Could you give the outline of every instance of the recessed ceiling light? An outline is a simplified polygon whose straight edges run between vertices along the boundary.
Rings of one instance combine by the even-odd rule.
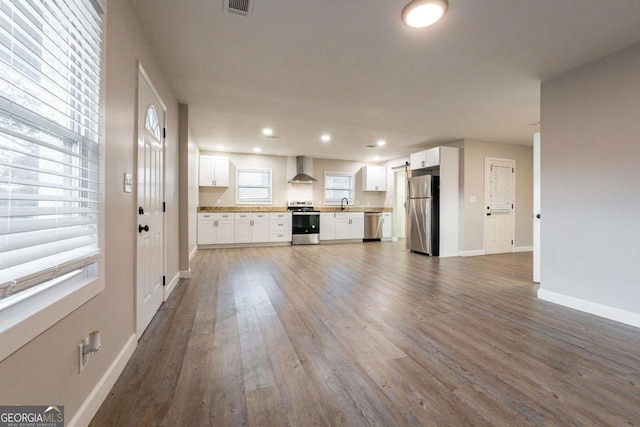
[[[374,155],[373,160],[377,162],[378,160],[379,162],[380,158],[379,156],[375,156]]]
[[[377,146],[381,147],[386,145],[386,141],[384,140],[378,140],[377,142]]]
[[[446,14],[448,7],[448,0],[413,0],[404,7],[401,15],[403,23],[409,27],[414,28],[424,28],[434,24],[440,20]]]
[[[263,136],[269,136],[273,135],[273,130],[270,128],[266,128],[262,129]]]
[[[321,136],[321,140],[324,142],[329,142],[331,140],[331,136],[328,134],[324,134]]]
[[[261,148],[260,147],[256,147],[252,150],[257,153],[261,152]]]
[[[223,145],[218,145],[218,150],[224,150],[225,148],[225,146]]]

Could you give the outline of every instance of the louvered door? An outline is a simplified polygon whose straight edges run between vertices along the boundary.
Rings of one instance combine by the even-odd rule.
[[[485,253],[490,254],[512,252],[514,247],[514,188],[515,164],[514,160],[496,159],[485,159]]]

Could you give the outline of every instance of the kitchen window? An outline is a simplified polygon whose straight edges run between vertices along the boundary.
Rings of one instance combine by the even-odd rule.
[[[237,169],[237,188],[236,203],[241,204],[272,204],[272,169]]]
[[[102,290],[104,283],[97,280],[100,255],[100,216],[101,206],[100,107],[102,44],[102,14],[92,0],[77,0],[73,2],[36,2],[28,0],[14,0],[0,5],[0,312],[1,360]]]
[[[332,204],[340,204],[342,199],[346,198],[349,203],[353,204],[353,188],[354,176],[353,174],[345,173],[325,172],[324,180],[325,182],[325,204],[331,205]]]

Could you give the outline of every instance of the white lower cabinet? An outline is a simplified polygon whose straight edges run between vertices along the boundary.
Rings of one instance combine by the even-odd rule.
[[[292,239],[292,216],[291,212],[282,213],[278,212],[269,214],[269,241],[274,242],[290,242]]]
[[[265,243],[270,242],[291,242],[292,222],[290,212],[245,212],[227,213],[199,212],[198,217],[197,243],[200,245]]]
[[[254,213],[249,212],[245,213],[235,213],[235,243],[261,243],[269,241],[269,224],[268,213]]]
[[[392,213],[390,212],[383,213],[382,237],[382,239],[388,240],[393,238],[393,222]]]
[[[364,212],[336,212],[334,213],[321,213],[320,222],[320,240],[360,240],[364,238]]]
[[[320,233],[319,240],[335,240],[336,236],[335,213],[320,213]]]
[[[234,220],[233,213],[198,213],[197,244],[227,244],[234,243]]]

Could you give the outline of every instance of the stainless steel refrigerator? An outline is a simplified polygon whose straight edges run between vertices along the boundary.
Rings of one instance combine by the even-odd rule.
[[[423,175],[410,178],[408,181],[408,190],[407,213],[408,217],[407,226],[407,248],[413,251],[423,253],[428,255],[437,256],[439,248],[439,216],[438,212],[439,176]]]

